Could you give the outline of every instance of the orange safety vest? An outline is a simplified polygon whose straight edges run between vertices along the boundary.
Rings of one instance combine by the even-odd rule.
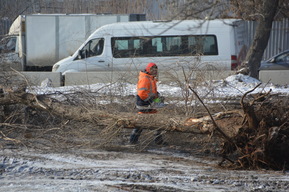
[[[157,84],[157,79],[153,76],[141,71],[139,74],[139,78],[137,86],[137,93],[138,95],[142,100],[147,101],[151,98],[157,97],[157,87],[156,82]]]

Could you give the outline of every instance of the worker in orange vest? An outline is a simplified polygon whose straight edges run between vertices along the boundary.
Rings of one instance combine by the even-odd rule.
[[[160,95],[157,90],[157,82],[158,68],[156,64],[154,63],[149,63],[143,71],[140,71],[139,76],[137,87],[136,106],[137,109],[139,114],[148,114],[157,113],[157,111],[155,105],[159,103],[163,103],[163,97],[160,97]],[[136,128],[132,131],[130,138],[130,143],[132,144],[136,144],[140,135],[142,131],[142,129]],[[155,135],[155,143],[158,144],[164,144],[164,142],[160,130],[159,129]]]

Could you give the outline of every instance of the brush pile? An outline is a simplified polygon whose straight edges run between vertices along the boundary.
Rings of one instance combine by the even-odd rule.
[[[242,168],[250,169],[267,168],[279,170],[288,170],[289,168],[289,101],[288,97],[284,97],[276,95],[270,95],[270,92],[263,94],[247,95],[254,90],[251,90],[243,95],[241,101],[241,105],[244,113],[243,122],[236,135],[232,136],[230,140],[226,140],[223,145],[222,152],[223,158]]]

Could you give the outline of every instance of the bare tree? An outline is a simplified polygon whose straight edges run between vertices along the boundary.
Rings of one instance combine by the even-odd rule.
[[[276,1],[268,0],[244,1],[232,0],[231,3],[233,9],[237,16],[242,17],[240,18],[246,19],[257,20],[258,22],[253,42],[246,56],[245,60],[248,64],[250,73],[249,74],[251,77],[258,78],[258,69],[260,65],[265,48],[266,49],[270,35],[273,21],[277,18],[288,17],[288,8],[289,0],[274,0]],[[250,7],[250,9],[247,8]]]
[[[161,10],[165,13],[167,18],[176,19],[210,19],[228,17],[228,13],[227,12],[228,8],[228,4],[226,0],[213,1],[209,0],[164,0],[161,4]]]
[[[134,13],[139,14],[146,14],[149,20],[160,19],[160,15],[166,12],[160,12],[160,5],[164,0],[106,0],[0,0],[0,17],[8,17],[10,20],[14,20],[18,15],[23,14],[48,13],[65,13],[69,14],[90,13],[101,14],[105,13],[116,14],[130,14]]]
[[[16,18],[18,15],[23,13],[28,10],[33,1],[31,0],[1,0],[0,3],[0,17],[6,17],[12,20]]]
[[[254,40],[248,52],[245,60],[248,62],[249,68],[250,73],[249,74],[251,77],[258,78],[259,76],[258,72],[264,51],[266,49],[270,35],[273,21],[277,11],[279,0],[271,1],[273,0],[266,0],[261,7],[261,10],[260,15],[258,18],[259,23],[257,27],[255,35]]]

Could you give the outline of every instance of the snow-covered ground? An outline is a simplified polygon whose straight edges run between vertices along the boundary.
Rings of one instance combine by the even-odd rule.
[[[252,89],[262,82],[258,80],[242,74],[236,74],[238,75],[233,75],[221,80],[216,80],[209,82],[204,82],[203,84],[196,87],[192,87],[200,96],[213,97],[235,97],[242,96],[246,92]],[[99,83],[97,84],[78,86],[73,86],[55,87],[57,88],[43,86],[33,87],[30,91],[35,93],[42,94],[68,93],[73,93],[80,90],[103,94],[113,93],[115,95],[127,96],[128,95],[136,95],[136,85],[127,83],[117,83],[107,84]],[[273,84],[262,83],[253,93],[266,92],[272,89],[271,93],[275,94],[276,93],[283,95],[289,95],[289,82],[287,86],[277,86]],[[158,85],[158,90],[162,95],[167,96],[181,97],[183,93],[182,88],[178,86],[174,85],[162,84],[160,81]]]

